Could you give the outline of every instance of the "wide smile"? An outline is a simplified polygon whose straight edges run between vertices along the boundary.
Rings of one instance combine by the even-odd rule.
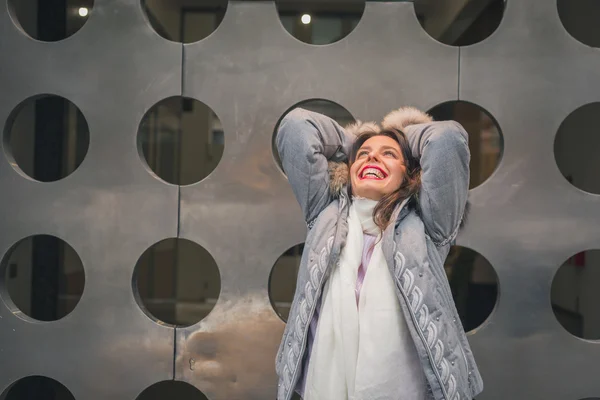
[[[372,165],[367,165],[361,170],[358,176],[359,180],[381,180],[385,179],[388,175],[380,167]]]

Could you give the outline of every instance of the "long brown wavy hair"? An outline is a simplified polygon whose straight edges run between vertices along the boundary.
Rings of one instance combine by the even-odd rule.
[[[397,205],[409,197],[418,193],[421,185],[421,167],[417,158],[413,157],[407,138],[402,131],[392,128],[383,130],[379,132],[373,131],[367,131],[360,134],[355,141],[352,147],[349,162],[350,167],[355,162],[357,154],[362,145],[369,139],[376,136],[385,136],[390,138],[397,142],[401,151],[406,169],[406,174],[399,188],[393,192],[383,197],[376,206],[373,213],[373,219],[376,225],[383,231],[389,225],[392,214]],[[349,184],[350,194],[352,194],[352,188]]]

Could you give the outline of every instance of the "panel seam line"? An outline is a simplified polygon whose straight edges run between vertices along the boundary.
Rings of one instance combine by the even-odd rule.
[[[457,100],[460,100],[460,93],[461,73],[461,48],[459,45],[458,50],[458,70],[457,89]]]

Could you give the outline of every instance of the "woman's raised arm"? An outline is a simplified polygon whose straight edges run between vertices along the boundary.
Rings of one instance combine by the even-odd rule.
[[[409,141],[414,156],[419,158],[422,170],[421,187],[419,194],[419,202],[423,220],[429,235],[437,246],[446,245],[454,240],[457,234],[464,214],[467,201],[469,186],[469,168],[470,156],[468,144],[468,134],[460,124],[454,121],[441,121],[408,126],[403,130]]]
[[[348,133],[334,120],[324,115],[299,108],[296,108],[287,114],[280,123],[276,138],[276,144],[284,169],[298,202],[301,207],[306,223],[310,224],[333,199],[329,189],[329,182],[328,161],[346,161],[350,152],[354,137]]]

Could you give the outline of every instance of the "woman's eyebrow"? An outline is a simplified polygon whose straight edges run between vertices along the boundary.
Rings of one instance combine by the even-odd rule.
[[[398,151],[395,147],[391,146],[383,145],[385,146],[381,146],[381,149],[390,149],[396,151]]]

